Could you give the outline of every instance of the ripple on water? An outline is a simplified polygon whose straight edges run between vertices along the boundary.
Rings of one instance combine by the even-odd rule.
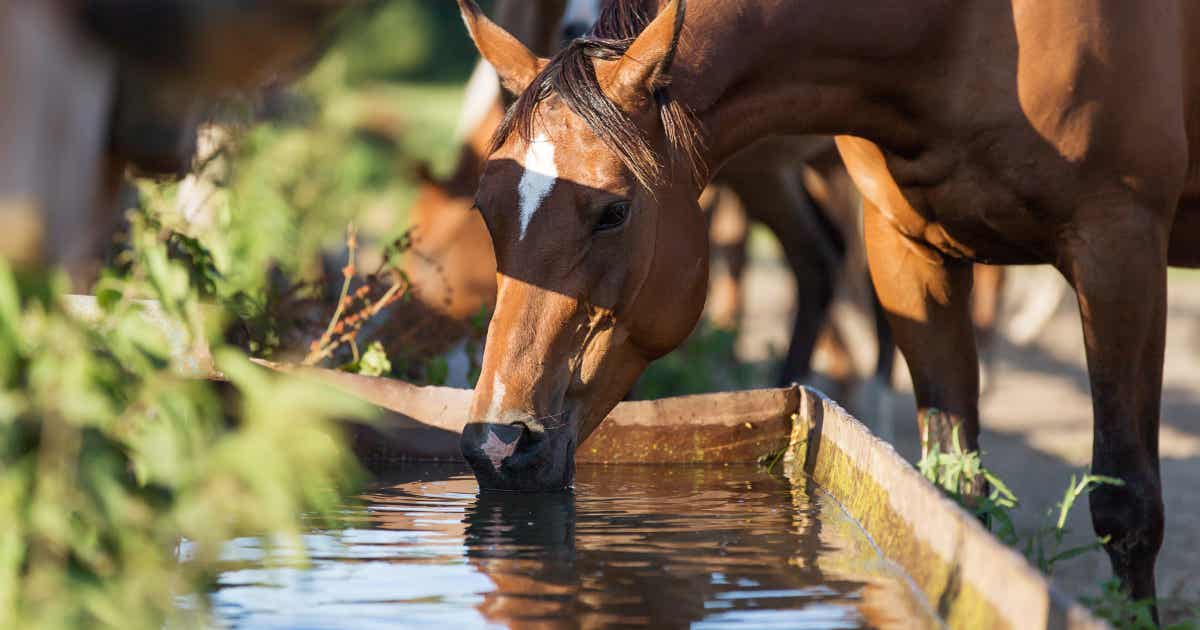
[[[303,540],[313,560],[308,568],[272,567],[255,539],[231,540],[225,553],[231,568],[222,574],[212,600],[218,618],[227,627],[309,629],[424,627],[568,627],[635,626],[713,628],[808,628],[921,627],[927,624],[905,580],[880,559],[867,538],[819,488],[799,489],[754,467],[579,467],[575,492],[538,495],[478,494],[470,473],[457,467],[414,465],[395,470],[364,495],[364,504],[348,512],[348,529],[311,533]]]

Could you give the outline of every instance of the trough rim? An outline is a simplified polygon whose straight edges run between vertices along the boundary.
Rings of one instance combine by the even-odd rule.
[[[819,390],[797,385],[799,404],[793,416],[792,438],[784,458],[784,471],[794,484],[809,478],[838,500],[889,560],[900,566],[933,606],[940,619],[952,628],[986,628],[1095,630],[1112,628],[1060,589],[1014,549],[1000,542],[973,516],[927,481],[893,446],[874,435],[868,427]],[[882,500],[863,500],[865,494],[886,493]],[[919,514],[924,526],[917,526],[912,519]],[[816,462],[808,461],[815,450]]]

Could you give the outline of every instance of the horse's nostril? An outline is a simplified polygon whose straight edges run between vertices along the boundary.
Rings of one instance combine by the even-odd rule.
[[[511,422],[510,426],[519,428],[523,430],[523,434],[520,441],[531,443],[541,441],[546,436],[546,429],[540,422],[531,418]]]

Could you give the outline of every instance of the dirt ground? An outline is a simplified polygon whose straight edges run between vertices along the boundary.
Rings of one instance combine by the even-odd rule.
[[[1006,481],[1021,501],[1015,517],[1023,535],[1053,521],[1047,514],[1056,510],[1072,474],[1085,471],[1090,459],[1092,432],[1091,402],[1077,308],[1073,299],[1065,299],[1053,318],[1032,343],[1020,348],[1001,336],[994,346],[982,407],[984,463]],[[1171,275],[1168,332],[1161,435],[1162,470],[1166,508],[1166,537],[1158,563],[1158,584],[1166,621],[1180,618],[1187,611],[1200,609],[1200,274],[1185,272]],[[738,352],[745,360],[762,361],[774,349],[785,347],[793,291],[789,274],[776,262],[759,260],[753,263],[745,286],[748,297]],[[1099,551],[1066,561],[1055,568],[1054,580],[1068,592],[1078,596],[1097,592],[1099,583],[1111,576],[1106,555]],[[919,453],[914,406],[906,370],[897,374],[897,390],[891,401],[895,414],[895,444],[912,461]],[[1085,501],[1070,515],[1068,545],[1088,542],[1094,538]]]

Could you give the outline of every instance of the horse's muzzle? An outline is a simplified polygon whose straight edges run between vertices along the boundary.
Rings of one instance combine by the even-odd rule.
[[[463,455],[475,474],[481,488],[485,490],[538,491],[560,490],[569,486],[573,465],[572,453],[555,453],[554,442],[540,424],[531,418],[507,423],[475,422],[465,426],[460,442]]]

